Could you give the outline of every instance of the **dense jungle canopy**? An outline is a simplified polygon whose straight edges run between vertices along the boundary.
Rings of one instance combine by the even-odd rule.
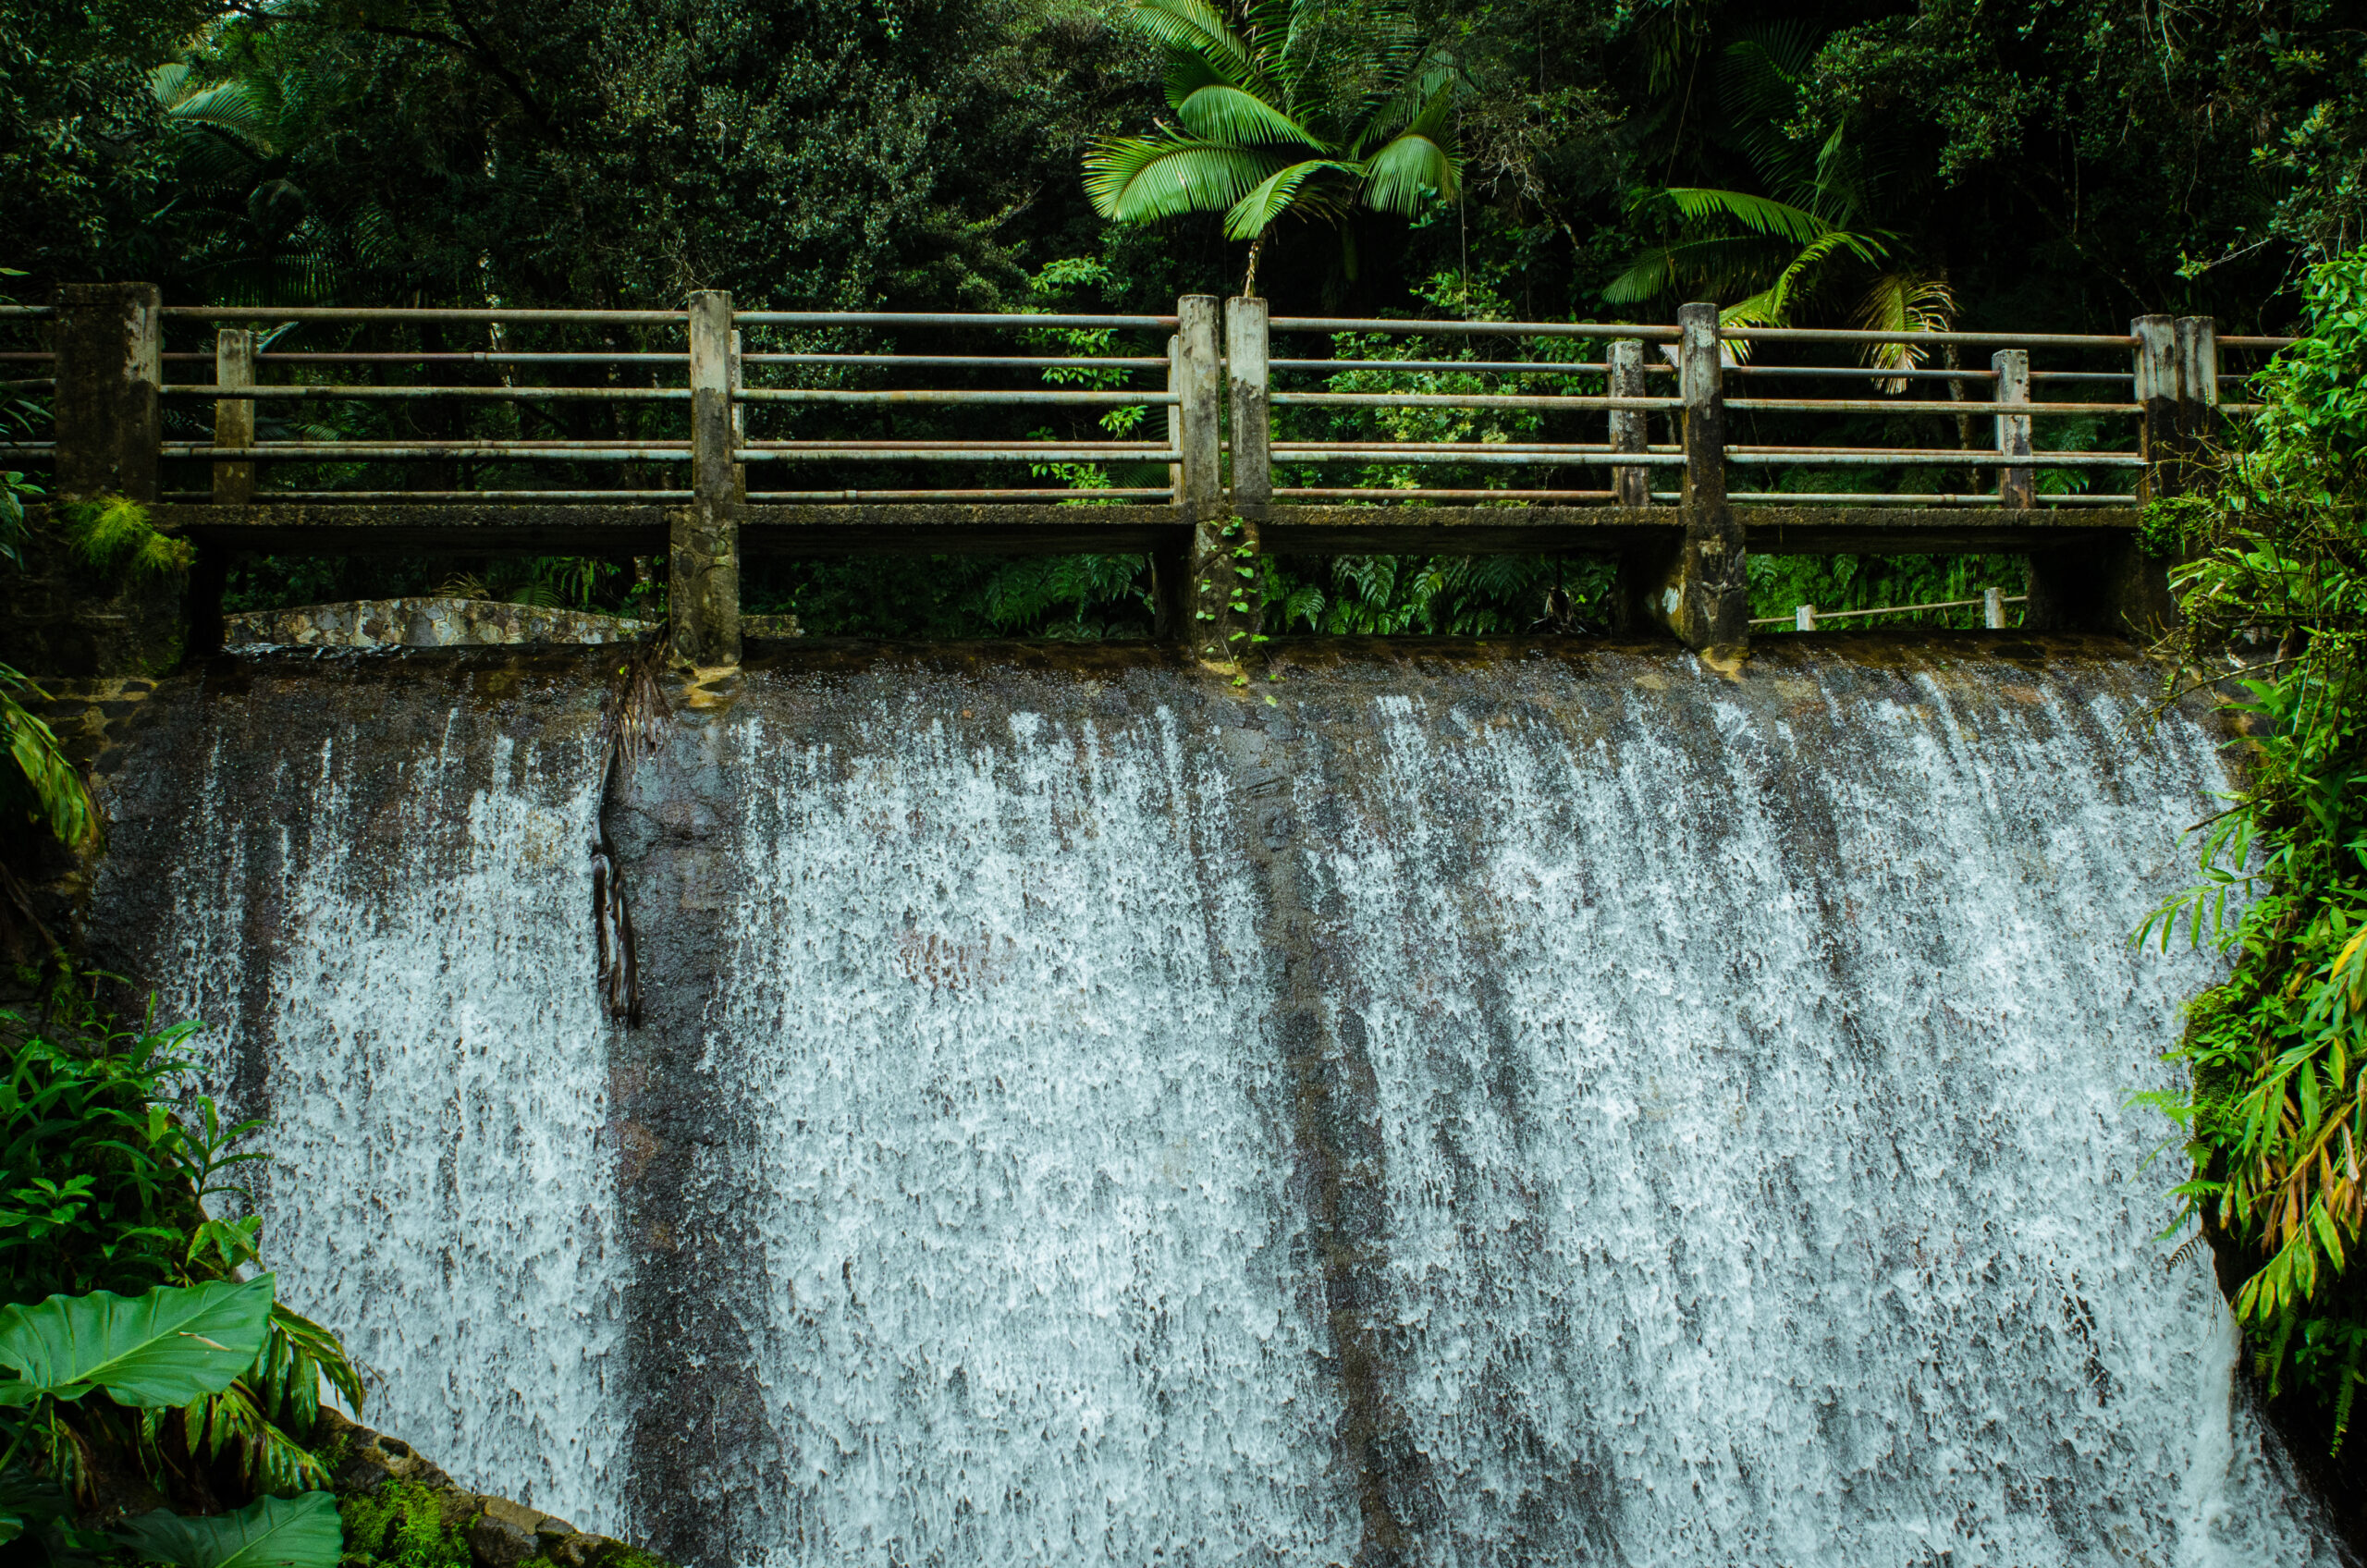
[[[1168,116],[1160,51],[1115,0],[831,0],[441,5],[393,0],[18,2],[0,14],[0,187],[17,299],[76,278],[153,279],[172,301],[676,305],[690,288],[726,288],[742,306],[809,309],[1156,309],[1184,291],[1237,290],[1246,249],[1213,213],[1128,225],[1098,216],[1082,172],[1098,142],[1149,133]],[[1277,309],[1663,321],[1680,299],[1775,300],[1789,321],[1845,325],[1864,313],[2042,330],[2110,330],[2142,311],[2214,314],[2227,332],[2288,325],[2305,266],[2359,243],[2367,192],[2367,36],[2334,0],[1740,5],[1420,0],[1406,23],[1453,82],[1440,137],[1462,165],[1454,194],[1272,227],[1258,281]],[[1131,562],[782,566],[751,582],[749,608],[797,610],[816,631],[1122,632],[1142,616]],[[1522,617],[1548,564],[1362,561],[1275,581],[1295,624],[1331,630],[1502,630]],[[242,573],[235,603],[424,585],[456,565],[288,566]],[[464,563],[496,589],[619,604],[631,573]],[[1815,569],[1825,605],[1918,584],[1846,561]],[[1371,8],[1342,4],[1321,21],[1353,38]],[[1760,565],[1772,601],[1793,589],[1773,559]]]

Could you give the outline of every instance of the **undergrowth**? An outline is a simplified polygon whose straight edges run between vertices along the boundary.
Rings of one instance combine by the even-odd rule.
[[[2367,250],[2315,269],[2309,289],[2312,327],[2258,379],[2263,408],[2247,444],[2207,459],[2199,492],[2152,508],[2148,534],[2178,542],[2188,558],[2172,575],[2186,620],[2167,643],[2183,684],[2233,676],[2244,737],[2243,785],[2199,832],[2201,879],[2150,917],[2138,939],[2214,941],[2233,962],[2229,980],[2194,998],[2177,1057],[2190,1071],[2185,1090],[2146,1096],[2184,1128],[2194,1175],[2175,1192],[2217,1245],[2253,1365],[2273,1396],[2294,1395],[2313,1408],[2339,1452],[2367,1370],[2367,1273],[2351,1268],[2367,1219],[2367,1085],[2361,1073],[2367,1048]]]

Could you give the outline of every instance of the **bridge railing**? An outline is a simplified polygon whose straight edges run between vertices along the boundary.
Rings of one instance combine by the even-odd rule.
[[[1171,314],[742,312],[727,293],[693,293],[681,311],[166,306],[147,284],[68,287],[55,306],[0,309],[19,410],[48,395],[56,432],[0,435],[0,463],[49,464],[59,498],[117,494],[165,504],[158,521],[197,540],[202,581],[236,552],[462,551],[666,555],[676,647],[697,663],[736,658],[741,547],[800,554],[950,549],[1151,553],[1162,628],[1220,660],[1256,644],[1257,615],[1243,586],[1261,548],[1304,553],[1599,553],[1619,560],[1621,623],[1660,622],[1703,648],[1748,636],[1746,550],[2010,551],[2030,556],[2030,625],[2138,630],[2168,613],[2159,564],[2135,558],[2136,504],[2189,483],[2192,457],[2253,405],[2223,397],[2222,353],[2266,354],[2287,338],[2220,337],[2206,317],[2139,316],[2126,333],[1878,332],[1722,325],[1714,305],[1686,304],[1673,325],[1271,317],[1263,300],[1185,296]]]
[[[54,394],[60,435],[8,438],[0,461],[60,461],[59,486],[219,502],[683,502],[727,486],[695,482],[700,466],[729,466],[732,498],[758,504],[1118,501],[1152,504],[1495,503],[1648,507],[1712,491],[1739,504],[2034,508],[2131,506],[2148,491],[2139,477],[2250,404],[2221,400],[2219,349],[2273,350],[2287,338],[2219,337],[2208,318],[2140,317],[2126,334],[1904,332],[1720,326],[1708,306],[1688,306],[1675,325],[1268,317],[1263,301],[1188,299],[1171,316],[733,311],[729,295],[699,294],[681,311],[167,306],[132,284],[85,288],[58,307],[7,307],[0,324],[54,331],[55,346],[6,349],[18,398]],[[435,411],[429,433],[352,432],[370,404]],[[484,349],[359,347],[370,337],[482,332]],[[691,410],[704,386],[731,416],[704,453]],[[526,347],[526,337],[638,334],[647,348]],[[290,350],[272,346],[291,327],[349,336],[352,346]],[[489,404],[505,408],[509,433],[448,434]],[[1952,363],[1860,364],[1852,356],[1884,346]],[[1061,353],[973,347],[988,338],[1065,338]],[[1900,440],[1902,428],[1954,421],[1958,441]],[[166,348],[189,326],[215,328],[211,350]],[[1784,477],[1862,475],[1889,481],[1817,488]],[[1098,415],[1093,431],[1042,429],[1045,416]],[[814,340],[885,337],[892,348],[816,347]],[[1954,363],[1964,349],[1990,350],[1987,365]],[[313,484],[268,484],[288,472],[315,475]],[[212,465],[204,489],[186,484],[199,463]],[[208,403],[210,435],[188,426]]]

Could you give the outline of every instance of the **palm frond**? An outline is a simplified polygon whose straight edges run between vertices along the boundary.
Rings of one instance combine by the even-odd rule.
[[[1202,86],[1175,106],[1181,128],[1194,137],[1209,143],[1299,144],[1331,152],[1315,134],[1284,113],[1252,93],[1232,85],[1220,83]]]
[[[1956,307],[1951,288],[1944,280],[1906,273],[1887,273],[1877,278],[1858,305],[1854,323],[1862,330],[1906,333],[1945,332],[1951,327]],[[1875,369],[1901,370],[1922,365],[1927,352],[1924,346],[1903,342],[1869,345],[1863,361]],[[1886,393],[1906,392],[1909,382],[1901,378],[1877,382],[1878,388]]]
[[[1129,222],[1148,222],[1197,212],[1223,212],[1234,205],[1273,171],[1277,157],[1251,149],[1184,139],[1171,133],[1163,137],[1113,139],[1094,144],[1085,160],[1085,189],[1095,210],[1106,218]]]
[[[1777,236],[1803,245],[1828,234],[1834,227],[1809,211],[1771,198],[1736,191],[1699,188],[1670,188],[1656,193],[1670,202],[1684,217],[1697,222],[1723,217],[1758,233]]]
[[[1806,185],[1812,176],[1814,159],[1801,144],[1784,133],[1797,108],[1799,87],[1814,63],[1818,38],[1802,21],[1786,19],[1749,29],[1727,45],[1719,63],[1720,97],[1727,117],[1735,129],[1735,138],[1767,190],[1792,192]]]
[[[1227,237],[1236,239],[1253,239],[1273,221],[1298,202],[1299,195],[1308,180],[1326,171],[1355,176],[1363,173],[1357,166],[1331,160],[1316,159],[1300,161],[1274,172],[1242,197],[1225,214],[1224,225]]]
[[[1230,26],[1221,13],[1204,0],[1136,0],[1126,9],[1126,18],[1138,31],[1165,49],[1196,57],[1220,79],[1245,88],[1258,84],[1263,77],[1246,43]]]
[[[1458,190],[1458,164],[1453,155],[1430,137],[1410,132],[1392,140],[1366,161],[1364,191],[1367,202],[1377,210],[1409,214],[1418,212],[1421,196],[1431,193],[1445,201],[1453,201]]]

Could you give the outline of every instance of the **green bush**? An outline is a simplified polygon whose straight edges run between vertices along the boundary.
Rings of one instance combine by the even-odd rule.
[[[2148,522],[2156,537],[2175,534],[2189,561],[2172,576],[2187,620],[2170,641],[2181,681],[2223,679],[2238,657],[2248,778],[2201,837],[2201,882],[2159,909],[2138,937],[2214,941],[2233,960],[2230,980],[2194,1000],[2179,1057],[2191,1072],[2186,1091],[2147,1097],[2185,1127],[2195,1174],[2176,1191],[2242,1276],[2232,1305],[2272,1394],[2295,1393],[2318,1409],[2338,1451],[2367,1363],[2367,1275],[2349,1268],[2367,1220],[2367,1084],[2361,1073],[2367,1048],[2367,250],[2315,268],[2309,287],[2312,329],[2258,378],[2264,406],[2249,443],[2219,458],[2209,500],[2157,504]]]

